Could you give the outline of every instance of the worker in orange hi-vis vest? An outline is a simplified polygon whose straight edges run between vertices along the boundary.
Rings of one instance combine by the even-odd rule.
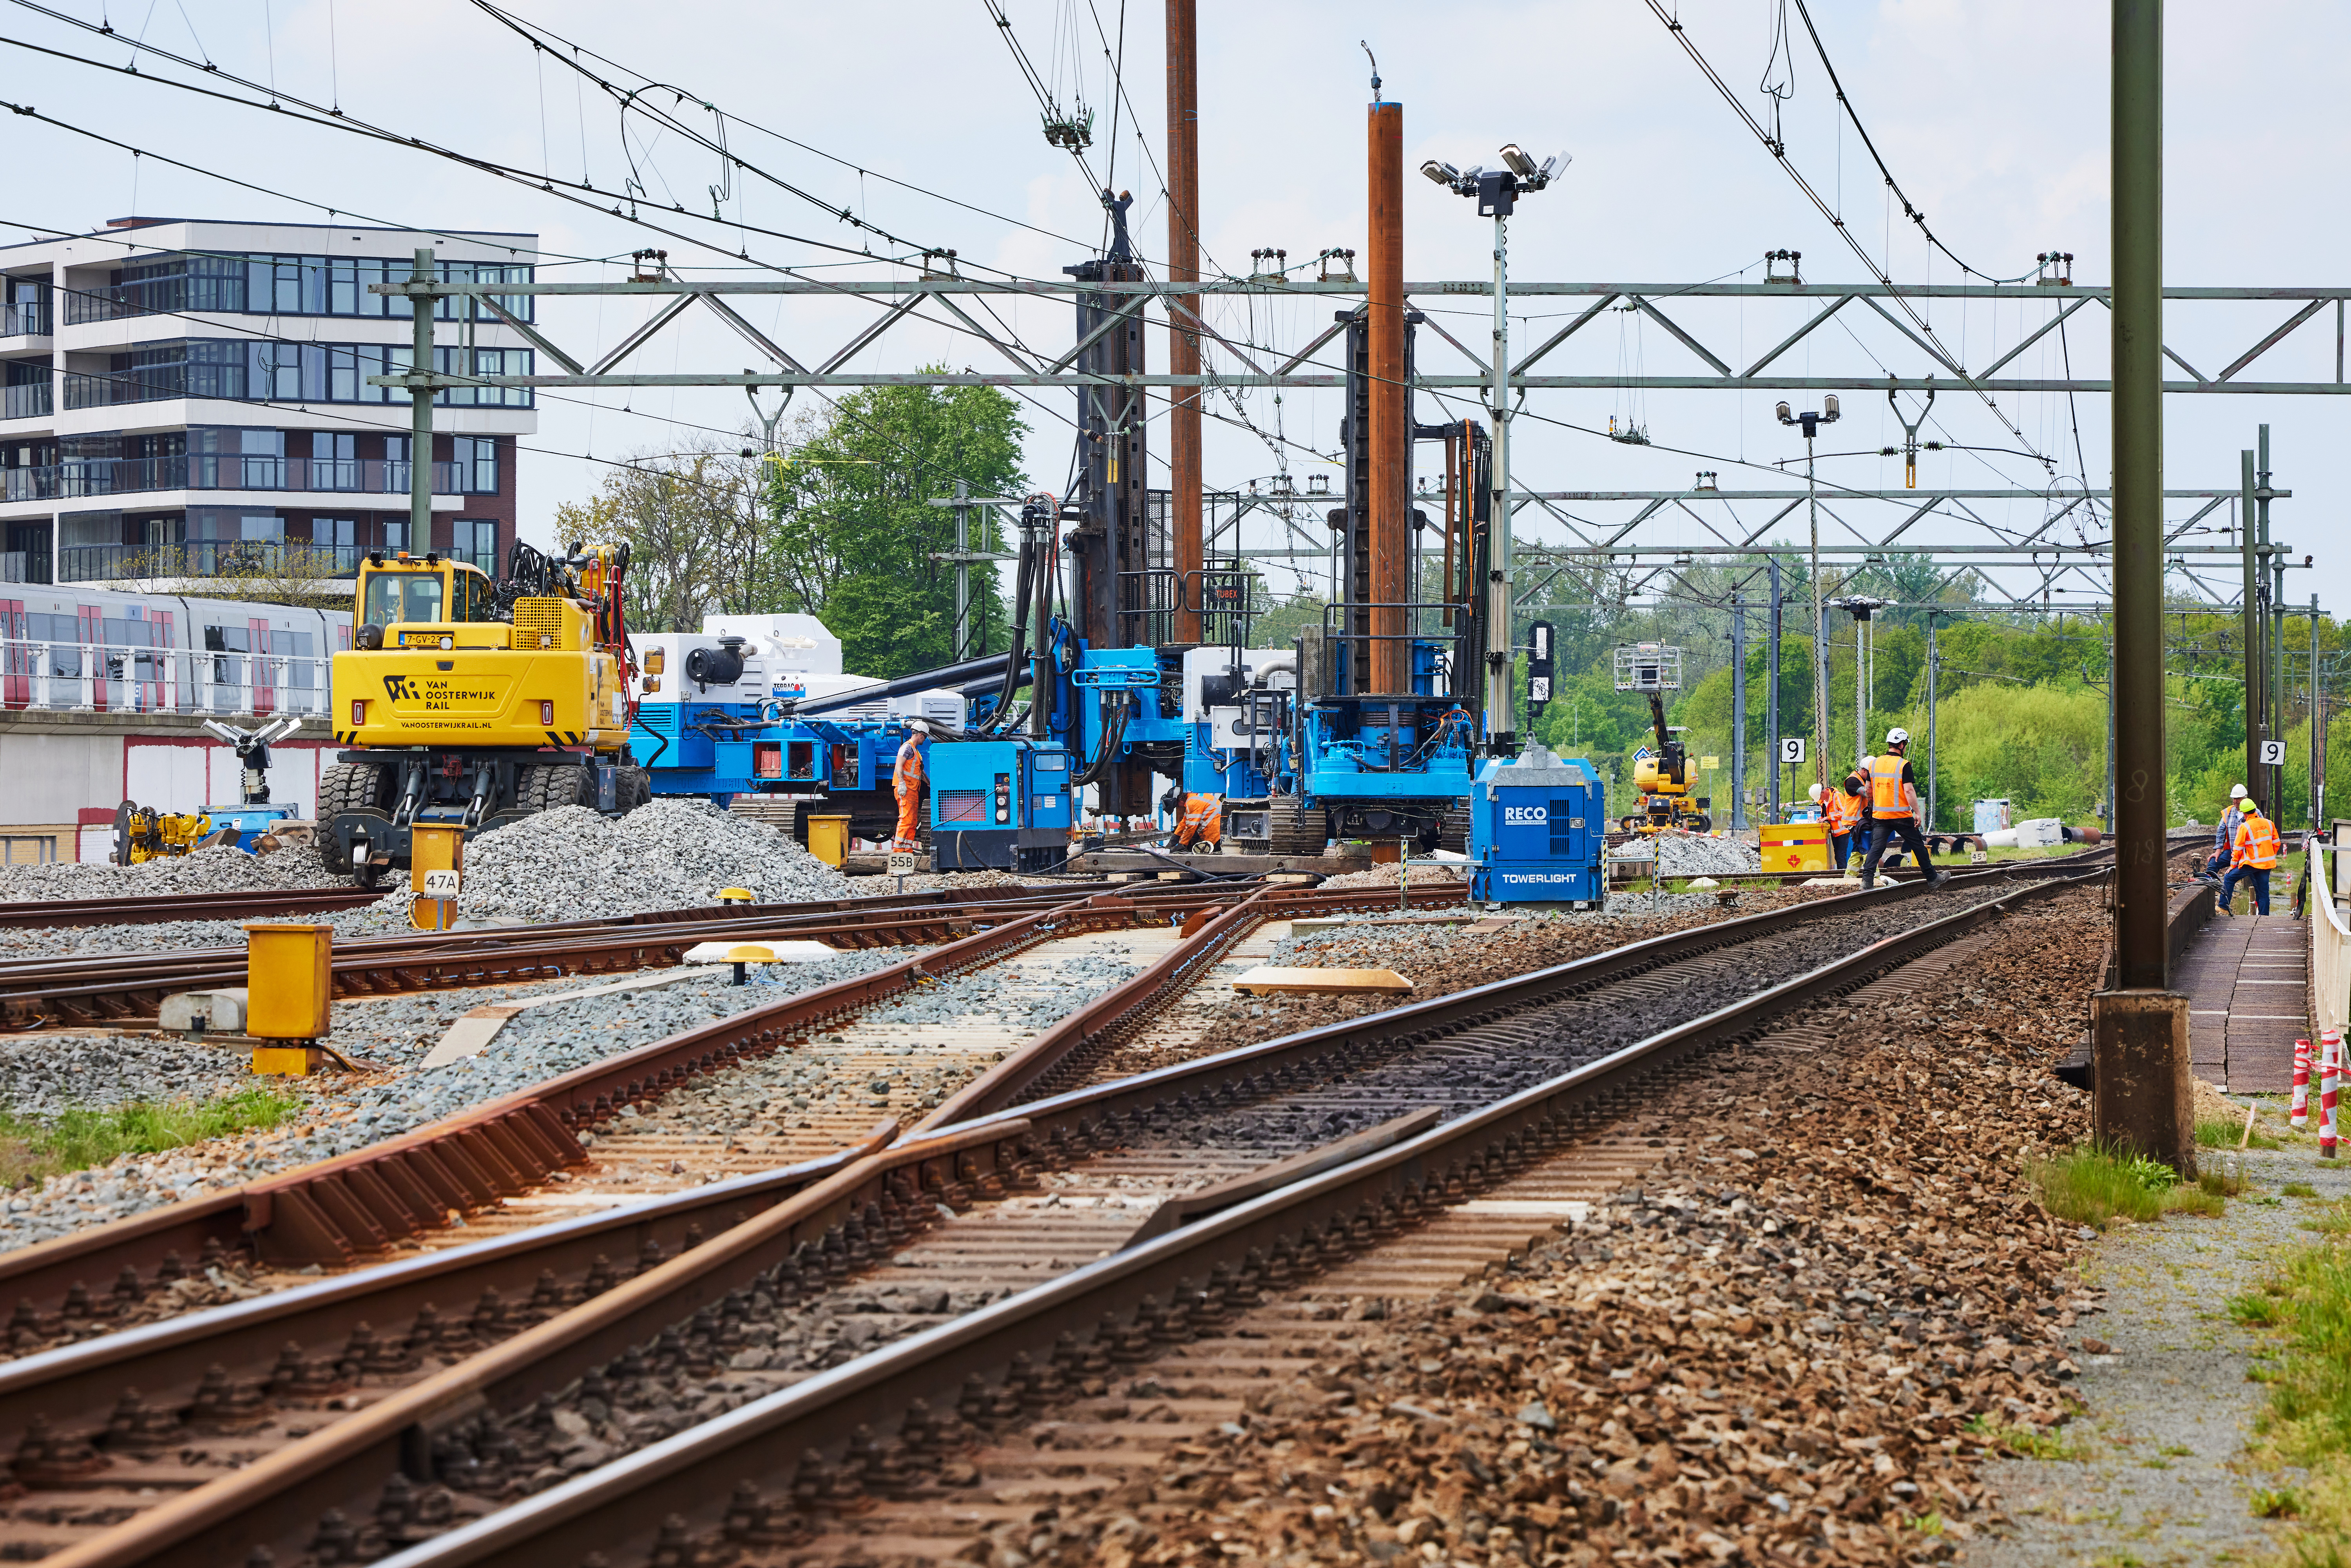
[[[916,852],[919,848],[920,819],[927,779],[925,750],[930,730],[925,720],[910,720],[909,733],[897,752],[893,769],[893,786],[898,807],[898,817],[893,846],[893,852]]]
[[[2283,853],[2283,843],[2275,824],[2262,813],[2255,801],[2248,799],[2240,803],[2242,813],[2232,845],[2231,868],[2223,881],[2218,902],[2222,912],[2232,914],[2233,893],[2241,882],[2252,882],[2256,913],[2265,917],[2270,912],[2270,878]]]
[[[1846,868],[1853,849],[1854,833],[1865,819],[1866,802],[1862,782],[1858,775],[1846,775],[1823,799],[1835,866],[1841,871]]]
[[[1171,841],[1178,849],[1198,845],[1203,852],[1220,852],[1220,838],[1222,798],[1215,794],[1187,793],[1183,798],[1183,812]]]
[[[1874,887],[1880,859],[1898,837],[1904,848],[1915,855],[1931,887],[1941,885],[1949,877],[1932,864],[1918,821],[1919,799],[1912,767],[1905,754],[1909,738],[1907,730],[1896,727],[1886,734],[1886,752],[1870,759],[1866,771],[1868,812],[1875,824],[1860,878],[1865,889]]]

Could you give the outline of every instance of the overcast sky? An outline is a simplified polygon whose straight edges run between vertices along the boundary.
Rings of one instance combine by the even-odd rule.
[[[1293,268],[1325,247],[1364,248],[1366,41],[1405,116],[1406,161],[1490,162],[1502,141],[1574,154],[1564,178],[1524,203],[1510,232],[1513,278],[1667,284],[1761,276],[1766,249],[1801,249],[1808,281],[1861,281],[1865,270],[1644,3],[1217,5],[1200,16],[1203,239],[1215,267],[1246,273],[1253,248],[1283,247]],[[980,0],[874,5],[517,1],[517,13],[618,64],[582,60],[608,78],[674,84],[658,101],[705,127],[726,110],[732,150],[817,201],[737,173],[719,207],[730,227],[668,214],[670,226],[815,276],[905,276],[828,246],[903,256],[904,247],[838,220],[844,207],[913,245],[956,248],[967,271],[1054,277],[1102,241],[1101,208],[1070,155],[1045,143],[1033,91]],[[619,277],[632,247],[664,245],[676,265],[747,265],[444,160],[11,47],[0,52],[0,95],[82,128],[279,193],[264,195],[22,118],[0,117],[10,181],[0,221],[80,231],[126,214],[323,221],[319,203],[357,220],[537,232],[553,280]],[[2032,271],[2036,251],[2071,250],[2077,281],[2107,280],[2106,7],[2018,0],[1814,1],[1812,13],[1865,127],[1938,237],[1972,269],[2003,278]],[[612,100],[464,0],[52,0],[57,10],[460,151],[618,190],[634,169],[650,202],[709,214],[720,162],[676,136],[624,135]],[[2301,0],[2170,9],[2167,95],[2167,282],[2320,286],[2341,281],[2346,8]],[[1798,450],[1762,393],[1536,392],[1515,442],[1518,483],[1540,490],[1677,487],[1709,467],[1729,486],[1785,483],[1749,468]],[[1772,0],[1681,0],[1686,33],[1751,112],[1769,117],[1764,78],[1792,87],[1780,112],[1789,156],[1898,283],[1956,277],[1889,204],[1790,5],[1792,56],[1774,59]],[[1095,111],[1094,166],[1135,193],[1136,237],[1149,257],[1165,255],[1160,8],[1101,0],[1006,0],[1011,33],[1050,90]],[[2260,421],[2273,425],[2280,538],[2319,559],[2287,591],[2340,601],[2351,561],[2326,549],[2346,482],[2333,456],[2344,407],[2316,397],[2196,396],[2168,399],[2168,485],[2229,487]],[[676,450],[705,425],[733,432],[749,412],[738,390],[546,396],[520,471],[525,535],[545,539],[555,503],[592,490],[606,458]],[[2109,480],[2105,399],[2018,393],[2000,401],[2022,438],[1957,388],[1937,401],[1929,437],[2045,455],[1928,454],[1922,483],[2061,488]],[[1258,392],[1208,427],[1208,483],[1231,487],[1288,468],[1301,486],[1336,448],[1337,393]],[[1926,364],[1858,306],[1782,361],[1793,373],[1854,376],[1836,451],[1900,439],[1870,378]],[[1415,177],[1406,181],[1406,277],[1484,278],[1491,235],[1468,203]],[[1701,363],[1653,322],[1611,313],[1544,363],[1554,373],[1704,373]],[[2173,305],[2166,340],[2210,376],[2292,313],[2291,304]],[[1802,319],[1800,303],[1686,301],[1667,311],[1721,351],[1754,358]],[[806,361],[827,356],[875,314],[856,301],[758,302],[747,313]],[[2047,318],[2048,305],[1932,303],[1932,327],[1974,369]],[[910,322],[859,357],[864,367],[1002,366],[973,337]],[[2107,318],[2092,305],[2004,373],[2104,375]],[[695,320],[638,352],[633,369],[737,371],[747,362],[738,339]],[[122,66],[133,50],[11,0],[0,34]],[[1330,300],[1229,307],[1219,328],[1295,348],[1329,319]],[[558,341],[608,348],[644,314],[636,302],[560,302],[541,318]],[[2331,309],[2264,357],[2249,378],[2332,380],[2336,343]],[[1059,489],[1069,465],[1068,398],[1040,393],[1029,413],[1030,478]],[[1058,350],[1071,340],[1067,304],[1031,302],[1003,309],[1025,340]],[[1520,346],[1586,302],[1526,298],[1511,312]],[[1867,456],[1822,465],[1842,485],[1900,485],[1900,463]],[[1465,298],[1447,328],[1482,352],[1489,306]],[[1982,507],[1991,521],[2032,528],[2049,508],[2040,498]],[[1614,416],[1646,427],[1649,449],[1589,435]],[[1907,538],[1953,543],[1989,536],[1931,518]],[[1424,334],[1424,371],[1467,369]],[[1708,543],[1694,517],[1646,537]],[[1110,77],[1104,44],[1123,53],[1123,98]],[[1594,504],[1568,509],[1604,521],[1630,508]],[[143,73],[191,77],[147,56]]]

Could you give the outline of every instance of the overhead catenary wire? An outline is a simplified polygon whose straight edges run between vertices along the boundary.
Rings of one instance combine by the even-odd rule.
[[[2022,445],[2032,446],[2030,440],[2000,406],[1994,397],[1946,348],[1928,323],[1852,232],[1843,217],[1794,165],[1782,144],[1758,121],[1689,37],[1686,26],[1658,0],[1646,2],[1676,41],[1804,195],[1829,222],[1836,234],[1918,329],[1924,340]]]

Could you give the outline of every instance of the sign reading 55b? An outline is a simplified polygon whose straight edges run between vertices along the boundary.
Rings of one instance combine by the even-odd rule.
[[[1503,811],[1503,825],[1542,825],[1547,823],[1547,808],[1540,805],[1529,806],[1506,806]]]

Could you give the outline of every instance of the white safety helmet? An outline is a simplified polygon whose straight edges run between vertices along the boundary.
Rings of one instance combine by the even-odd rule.
[[[1907,745],[1910,737],[1907,729],[1897,727],[1887,731],[1886,744],[1891,747]]]
[[[2232,801],[2245,799],[2248,794],[2246,787],[2241,784],[2234,785],[2230,793],[2230,798]]]
[[[1823,787],[1816,783],[1809,787],[1809,799],[1817,804],[1823,798]]]

